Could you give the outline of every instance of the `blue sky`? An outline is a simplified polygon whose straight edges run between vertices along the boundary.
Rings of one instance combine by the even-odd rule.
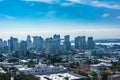
[[[0,37],[6,39],[7,39],[11,36],[17,37],[21,39],[25,39],[26,35],[30,34],[31,35],[37,35],[47,37],[49,37],[56,33],[56,34],[60,34],[63,36],[67,34],[70,34],[72,39],[76,36],[84,35],[88,36],[92,36],[96,38],[119,38],[120,36],[120,0],[0,0]]]

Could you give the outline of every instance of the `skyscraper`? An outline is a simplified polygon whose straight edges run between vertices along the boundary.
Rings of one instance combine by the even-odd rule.
[[[70,50],[71,48],[70,36],[69,35],[65,35],[67,36],[64,36],[64,42],[66,49],[66,50]]]
[[[3,41],[3,45],[2,52],[4,53],[8,53],[8,49],[7,42],[6,40]]]
[[[75,47],[76,49],[80,49],[85,50],[86,48],[86,37],[84,36],[79,36],[75,38]]]
[[[75,47],[76,49],[80,49],[80,37],[78,36],[79,37],[75,37]]]
[[[21,41],[20,44],[20,51],[26,52],[27,50],[27,42],[25,41]]]
[[[46,38],[45,43],[45,50],[46,48],[45,52],[48,53],[55,53],[56,50],[55,47],[54,43],[52,38]]]
[[[8,41],[8,44],[9,52],[15,52],[15,51],[19,50],[19,46],[18,39],[16,38],[11,37]]]
[[[17,38],[13,38],[13,50],[14,52],[19,50],[19,46],[18,39]]]
[[[2,39],[0,39],[0,47],[2,47],[2,43],[3,43]]]
[[[60,40],[60,35],[55,35],[57,34],[53,35],[53,39],[56,40]]]
[[[33,39],[33,48],[38,51],[39,51],[43,50],[44,42],[43,38],[40,36],[34,36]]]
[[[90,50],[94,49],[95,43],[94,45],[93,37],[88,37],[87,46],[89,50]]]
[[[0,39],[0,54],[2,51],[2,39]]]
[[[0,40],[0,53],[8,53],[8,50],[7,41],[4,40],[4,42],[1,38]]]
[[[55,35],[57,34],[53,35],[53,39],[52,37],[50,38],[46,38],[45,43],[46,53],[55,53],[59,51],[60,51],[60,35]]]
[[[27,40],[27,48],[28,50],[32,48],[32,41],[30,35],[28,35],[27,38],[26,42]]]
[[[7,41],[5,39],[3,42],[3,47],[7,46]]]
[[[60,35],[56,35],[56,33],[53,37],[53,42],[56,48],[55,47],[56,51],[58,51],[60,50]]]

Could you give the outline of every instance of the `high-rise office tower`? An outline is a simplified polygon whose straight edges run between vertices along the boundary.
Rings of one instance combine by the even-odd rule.
[[[8,41],[8,44],[9,52],[15,52],[15,51],[19,50],[19,46],[18,39],[16,38],[11,37]]]
[[[0,39],[0,47],[2,47],[3,43],[2,39]]]
[[[13,37],[10,37],[10,39],[8,41],[9,52],[13,52],[14,48],[13,41]]]
[[[0,40],[0,53],[8,53],[8,50],[7,41],[4,40],[4,42],[1,38]]]
[[[58,35],[54,35],[53,38],[46,38],[45,43],[46,53],[55,53],[59,51],[60,51],[60,36]]]
[[[75,48],[77,49],[81,49],[85,50],[86,48],[86,37],[84,36],[79,36],[75,38]]]
[[[56,51],[58,51],[60,50],[60,35],[56,35],[56,33],[53,37],[53,42],[56,48],[55,47]]]
[[[60,39],[60,35],[55,35],[57,34],[53,35],[53,39],[55,40],[59,40]]]
[[[8,53],[8,50],[7,41],[4,40],[3,42],[3,46],[2,51],[4,53]]]
[[[3,43],[2,39],[0,39],[0,53],[2,53],[2,43]]]
[[[67,36],[64,36],[64,42],[66,49],[66,50],[70,50],[71,48],[70,36],[69,35],[65,35]]]
[[[40,36],[34,36],[33,39],[33,48],[37,50],[38,51],[39,51],[43,50],[44,46],[44,41],[42,37]]]
[[[18,39],[17,38],[13,38],[13,51],[18,51],[19,50],[19,46]]]
[[[32,41],[30,35],[28,35],[27,38],[26,42],[27,40],[27,48],[28,50],[32,48]]]
[[[78,36],[79,37],[75,37],[75,47],[76,49],[80,49],[80,37]]]
[[[55,51],[54,47],[53,40],[52,38],[46,38],[45,41],[45,50],[46,48],[45,52],[48,53],[54,53]]]
[[[21,41],[20,44],[20,51],[26,52],[27,50],[27,42],[25,41]]]
[[[86,37],[85,36],[81,36],[81,47],[84,51],[86,48]]]
[[[3,42],[3,47],[7,46],[7,41],[5,39]]]
[[[89,50],[90,50],[94,49],[95,43],[94,45],[93,37],[88,37],[87,46]]]

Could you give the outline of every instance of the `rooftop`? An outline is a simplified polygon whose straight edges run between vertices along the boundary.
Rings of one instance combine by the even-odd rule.
[[[35,75],[35,76],[40,78],[42,80],[64,80],[65,77],[69,77],[70,80],[73,79],[77,79],[86,78],[84,76],[80,76],[79,74],[79,76],[69,73],[56,73],[58,74],[53,74],[39,75]]]
[[[90,65],[93,66],[112,66],[112,64],[110,64],[102,62],[102,63]]]

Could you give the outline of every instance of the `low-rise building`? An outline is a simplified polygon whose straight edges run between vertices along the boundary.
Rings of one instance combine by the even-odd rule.
[[[36,64],[34,68],[28,68],[27,66],[20,68],[18,68],[19,71],[24,73],[27,74],[45,74],[52,73],[65,72],[65,68],[62,66],[51,66],[53,65],[48,66],[45,64],[41,64],[41,63],[37,65]]]
[[[113,64],[103,63],[102,61],[102,63],[90,65],[90,70],[93,71],[97,72],[98,73],[101,71],[111,69],[112,65]]]
[[[120,74],[113,74],[115,75],[110,75],[108,78],[108,80],[120,80]]]
[[[39,75],[34,75],[39,78],[41,79],[39,80],[67,80],[66,78],[68,78],[68,80],[85,80],[90,80],[90,79],[84,76],[79,75],[74,73],[64,72],[66,73],[61,73],[53,74]]]
[[[0,73],[6,73],[1,67],[0,68]]]

